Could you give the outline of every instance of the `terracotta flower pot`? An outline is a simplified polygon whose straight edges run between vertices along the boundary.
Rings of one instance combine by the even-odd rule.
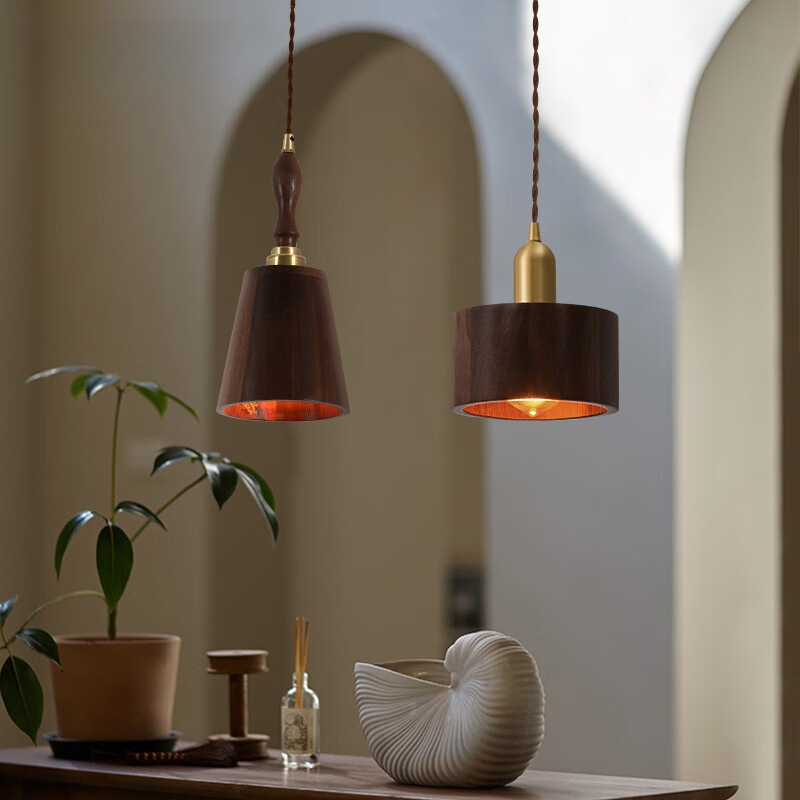
[[[171,730],[180,648],[180,637],[165,635],[138,635],[121,635],[113,641],[101,636],[81,635],[55,637],[61,654],[62,670],[53,665],[51,670],[58,731],[62,738],[99,741],[140,740],[166,738]]]

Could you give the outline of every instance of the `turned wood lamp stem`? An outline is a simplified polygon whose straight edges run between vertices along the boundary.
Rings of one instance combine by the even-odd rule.
[[[287,132],[283,137],[282,150],[273,168],[273,187],[277,211],[276,225],[273,234],[275,246],[266,260],[266,265],[305,265],[306,261],[298,246],[300,234],[296,222],[296,210],[302,185],[302,170],[295,153],[295,135]]]

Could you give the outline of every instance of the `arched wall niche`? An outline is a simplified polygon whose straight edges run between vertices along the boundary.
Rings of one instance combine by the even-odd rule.
[[[312,621],[310,672],[326,708],[325,747],[327,751],[364,752],[351,694],[340,689],[351,684],[353,661],[439,654],[445,645],[444,593],[446,569],[456,563],[481,564],[483,546],[482,427],[459,424],[450,410],[450,318],[456,309],[481,302],[481,230],[477,157],[470,119],[456,91],[438,66],[411,45],[383,34],[358,32],[328,38],[296,52],[294,128],[305,181],[297,213],[304,255],[328,273],[353,414],[324,424],[253,425],[217,418],[214,433],[218,446],[263,469],[276,494],[282,527],[281,542],[271,554],[245,502],[230,510],[219,524],[227,528],[214,544],[215,646],[269,646],[272,673],[253,683],[253,729],[278,733],[278,699],[290,682],[292,617],[305,613]],[[214,366],[220,376],[243,271],[262,263],[271,246],[275,215],[270,178],[285,124],[286,67],[281,64],[250,98],[227,146],[218,189],[214,278]],[[214,697],[215,725],[224,725],[224,697]],[[235,585],[247,585],[247,614],[241,614]]]
[[[796,646],[785,649],[798,611],[797,594],[781,584],[789,563],[797,544],[787,549],[788,518],[782,496],[786,485],[785,447],[792,429],[783,418],[786,369],[781,360],[791,347],[796,358],[797,342],[784,339],[792,321],[785,316],[786,267],[782,265],[782,161],[788,101],[800,58],[800,9],[795,0],[752,0],[733,24],[708,65],[696,93],[686,146],[684,259],[679,277],[677,362],[676,541],[676,771],[680,778],[706,780],[717,778],[739,783],[743,800],[797,796],[796,755],[785,748],[796,735],[796,720],[787,726],[788,715],[797,713],[797,670],[786,668]]]

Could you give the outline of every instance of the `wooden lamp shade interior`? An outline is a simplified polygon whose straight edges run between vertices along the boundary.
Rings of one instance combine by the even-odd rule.
[[[334,418],[345,412],[337,406],[311,401],[248,401],[229,405],[219,410],[223,415],[238,419],[268,421],[309,421]]]

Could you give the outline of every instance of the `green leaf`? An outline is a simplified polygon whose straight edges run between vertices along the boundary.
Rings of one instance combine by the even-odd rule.
[[[62,366],[48,369],[30,376],[26,379],[25,383],[31,383],[38,380],[51,377],[58,374],[65,373],[76,372],[101,373],[102,371],[95,367],[82,365],[76,366]]]
[[[226,463],[209,460],[203,458],[203,465],[211,487],[212,493],[220,509],[222,508],[224,504],[234,493],[236,489],[238,481],[238,475],[236,469],[231,465]]]
[[[253,480],[257,482],[260,488],[261,492],[269,506],[274,510],[276,506],[274,495],[270,487],[262,476],[252,468],[239,462],[231,462],[232,466],[236,468],[239,472],[244,472],[250,476]]]
[[[135,501],[121,501],[115,506],[115,513],[125,512],[143,517],[156,524],[166,531],[167,528],[154,512],[144,505]]]
[[[166,393],[155,383],[142,381],[128,381],[132,386],[155,407],[161,417],[163,417],[167,409],[168,403],[168,398]]]
[[[18,601],[18,596],[16,595],[0,603],[0,628],[4,625],[10,613]]]
[[[55,551],[55,570],[59,578],[64,555],[68,546],[76,532],[94,517],[106,518],[93,510],[85,510],[78,513],[68,520],[61,532],[58,538]]]
[[[104,388],[115,383],[120,379],[118,375],[107,373],[92,374],[85,382],[84,387],[88,399],[90,399]]]
[[[70,387],[70,391],[73,398],[76,398],[84,390],[86,381],[91,377],[93,373],[86,373],[79,376],[73,380]]]
[[[164,468],[178,461],[187,459],[196,460],[203,460],[203,453],[185,446],[171,446],[161,449],[155,460],[151,475]]]
[[[272,506],[267,498],[273,496],[267,484],[254,470],[241,464],[233,463],[241,480],[252,496],[257,506],[264,516],[271,529],[273,541],[277,541],[279,530],[279,523]]]
[[[179,398],[173,394],[162,390],[167,397],[175,402],[182,407],[187,411],[194,417],[197,422],[199,422],[199,418],[195,410],[184,401]]]
[[[109,610],[113,611],[116,607],[123,594],[133,567],[133,548],[130,540],[124,531],[117,526],[110,523],[102,528],[97,541],[96,556],[97,570]]]
[[[50,634],[41,629],[35,628],[27,628],[19,631],[15,634],[17,639],[23,642],[34,651],[44,656],[61,668],[60,656],[57,644]]]
[[[9,716],[14,724],[28,736],[35,746],[37,733],[42,721],[43,711],[43,694],[41,685],[34,671],[27,662],[17,656],[9,656],[0,670],[0,693]]]

